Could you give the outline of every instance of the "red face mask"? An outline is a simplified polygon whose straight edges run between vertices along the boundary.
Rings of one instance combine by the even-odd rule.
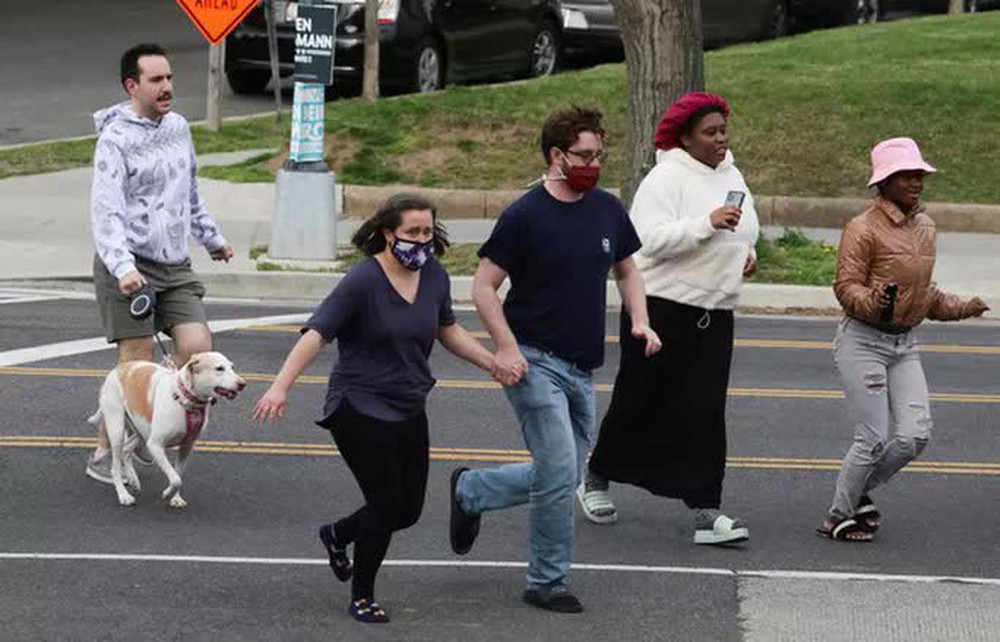
[[[599,179],[601,171],[601,165],[586,165],[582,166],[574,165],[570,165],[563,171],[568,186],[573,190],[581,193],[589,191],[595,187]]]

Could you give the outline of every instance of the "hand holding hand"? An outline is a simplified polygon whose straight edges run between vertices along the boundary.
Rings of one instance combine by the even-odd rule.
[[[517,384],[528,372],[528,365],[527,361],[516,345],[510,348],[503,348],[497,351],[494,357],[494,361],[491,373],[496,380],[504,386],[511,386]]]
[[[734,231],[738,225],[742,214],[741,209],[731,205],[725,205],[713,211],[710,215],[710,220],[712,227],[718,230],[725,230]]]
[[[990,309],[980,297],[974,297],[963,306],[963,317],[966,318],[979,317]]]
[[[649,325],[644,324],[640,325],[633,325],[632,330],[632,336],[637,339],[645,341],[645,348],[644,353],[647,358],[659,352],[662,347],[662,343],[656,332]]]
[[[133,270],[120,278],[118,282],[118,288],[123,294],[130,295],[140,290],[146,282],[144,278],[138,270]]]
[[[228,263],[230,259],[234,256],[234,250],[230,244],[227,244],[222,247],[209,252],[211,258],[215,261],[224,261]]]
[[[274,420],[283,418],[285,408],[287,404],[287,393],[283,390],[279,389],[272,385],[265,394],[260,397],[255,406],[253,414],[253,419],[261,423],[266,423]]]

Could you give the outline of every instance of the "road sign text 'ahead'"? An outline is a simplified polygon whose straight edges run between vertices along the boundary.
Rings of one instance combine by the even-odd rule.
[[[178,5],[182,8],[202,34],[212,44],[218,44],[229,34],[258,3],[258,0],[177,0]]]

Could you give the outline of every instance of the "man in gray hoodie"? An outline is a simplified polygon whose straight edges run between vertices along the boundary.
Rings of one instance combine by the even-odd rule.
[[[175,349],[171,362],[180,367],[192,353],[211,350],[211,336],[202,302],[205,289],[191,268],[187,236],[193,236],[210,254],[213,260],[229,261],[234,252],[207,211],[197,191],[195,155],[189,125],[183,117],[171,111],[173,75],[165,51],[156,44],[140,44],[126,51],[121,58],[121,83],[130,99],[94,114],[98,137],[95,151],[91,209],[92,229],[96,252],[93,264],[95,291],[108,341],[118,344],[118,362],[153,359],[153,334],[161,330],[171,335]],[[98,445],[87,463],[87,476],[111,484],[109,442],[103,424],[98,433]],[[128,312],[131,296],[145,287],[155,292],[155,314],[143,320],[133,319]]]

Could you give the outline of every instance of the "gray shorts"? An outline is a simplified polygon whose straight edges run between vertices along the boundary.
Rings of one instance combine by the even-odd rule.
[[[197,323],[208,324],[202,300],[206,290],[192,269],[189,260],[175,265],[157,263],[140,257],[134,257],[137,269],[156,291],[155,314],[141,321],[133,320],[129,313],[130,297],[119,291],[117,278],[109,272],[99,257],[95,254],[93,265],[95,292],[108,342],[113,343],[120,340],[153,336],[154,330],[168,333],[176,325],[186,323]]]

